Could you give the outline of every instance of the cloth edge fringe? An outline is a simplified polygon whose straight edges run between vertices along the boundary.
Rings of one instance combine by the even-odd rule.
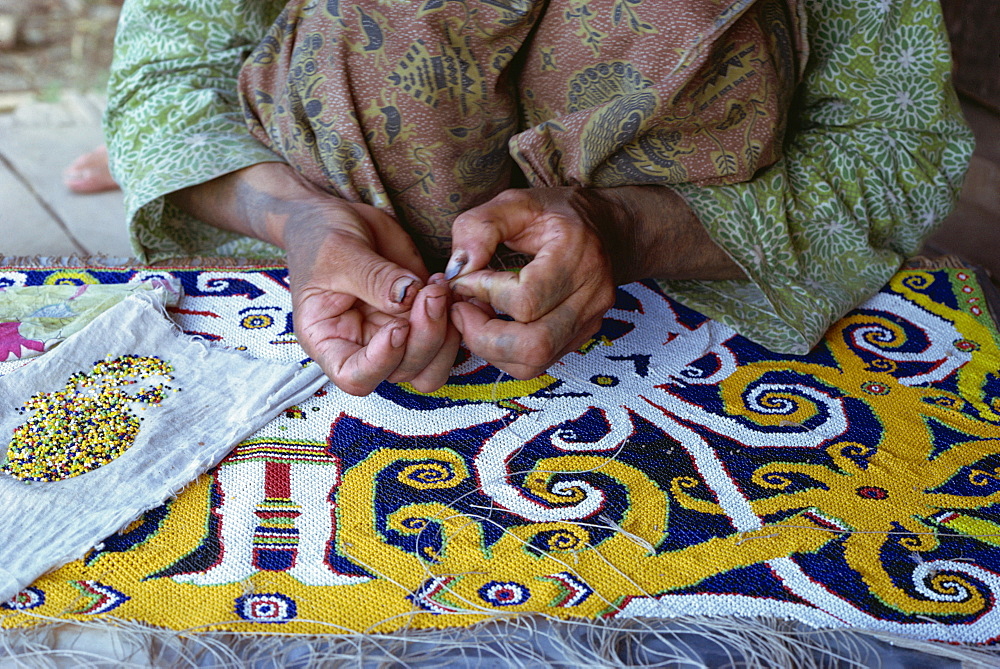
[[[303,635],[166,630],[139,623],[109,618],[91,622],[70,622],[55,620],[30,628],[6,629],[0,636],[0,658],[7,667],[67,666],[65,661],[83,669],[128,666],[213,667],[290,666],[302,669],[336,666],[370,666],[397,665],[438,666],[545,667],[560,668],[642,666],[708,666],[726,656],[729,666],[762,669],[777,667],[878,667],[881,654],[914,652],[960,663],[963,669],[994,667],[1000,663],[1000,648],[923,641],[875,631],[856,629],[816,629],[797,621],[780,619],[691,616],[657,619],[634,618],[598,621],[553,620],[538,616],[502,617],[473,626],[425,630],[407,630],[394,634],[349,634]],[[92,648],[81,650],[75,643],[61,649],[55,641],[86,630],[103,633],[101,649],[116,648],[118,656],[102,658]]]

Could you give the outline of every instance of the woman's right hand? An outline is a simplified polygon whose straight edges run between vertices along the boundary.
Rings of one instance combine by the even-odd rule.
[[[354,395],[367,395],[383,380],[410,382],[416,389],[426,393],[439,388],[447,381],[461,338],[448,318],[451,290],[441,274],[429,277],[413,241],[392,218],[372,206],[336,201],[336,205],[324,207],[324,217],[314,213],[291,221],[285,232],[296,335],[305,350],[340,388]]]
[[[266,241],[286,249],[296,336],[305,351],[340,389],[355,395],[367,395],[382,381],[408,382],[421,392],[434,391],[446,383],[462,338],[448,319],[451,290],[442,275],[429,276],[411,238],[394,219],[375,207],[343,201],[311,185],[283,163],[262,163],[170,195],[174,203],[206,223]]]

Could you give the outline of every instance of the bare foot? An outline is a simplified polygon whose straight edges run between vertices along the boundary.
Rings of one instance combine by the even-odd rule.
[[[109,172],[107,149],[102,145],[93,150],[78,157],[63,173],[64,184],[73,192],[84,194],[103,192],[120,188]]]

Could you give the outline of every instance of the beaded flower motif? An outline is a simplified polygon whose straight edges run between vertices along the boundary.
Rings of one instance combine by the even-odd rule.
[[[24,414],[31,412],[30,418],[14,430],[2,471],[24,481],[55,481],[78,476],[111,462],[132,446],[139,432],[142,419],[135,413],[160,404],[169,390],[176,392],[181,390],[167,385],[172,379],[173,366],[158,357],[125,355],[95,362],[91,371],[71,374],[62,390],[34,394],[17,412]]]

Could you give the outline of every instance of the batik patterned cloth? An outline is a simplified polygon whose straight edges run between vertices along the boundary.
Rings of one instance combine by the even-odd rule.
[[[512,175],[522,173],[533,187],[739,183],[775,162],[780,154],[790,102],[807,57],[799,0],[628,2],[612,0],[492,3],[462,2],[388,5],[376,0],[348,4],[292,0],[245,64],[240,75],[240,91],[250,132],[315,185],[343,199],[373,205],[398,218],[430,258],[447,259],[453,218],[522,182]]]
[[[746,182],[720,185],[674,184],[717,243],[744,269],[749,281],[673,282],[668,289],[676,298],[773,350],[805,354],[836,319],[878,290],[950,210],[960,188],[973,144],[950,84],[949,49],[938,3],[925,0],[804,0],[809,56],[793,109],[781,159]],[[276,256],[275,248],[207,226],[166,204],[163,195],[254,164],[280,159],[248,133],[239,105],[237,76],[244,61],[264,38],[285,5],[285,0],[149,0],[124,4],[105,123],[113,169],[124,190],[136,251],[145,260],[198,256]],[[607,1],[571,0],[561,18],[584,42],[612,29],[630,31],[633,19],[641,27],[652,7],[672,2],[616,0],[609,16],[593,11]],[[460,6],[512,10],[540,4],[530,0],[432,1],[378,4],[379,9],[407,7],[447,14]],[[378,43],[359,36],[382,29],[375,12],[358,13],[348,2],[316,2],[332,9],[375,55]],[[738,55],[716,54],[720,91],[752,68]],[[375,105],[390,118],[392,105],[370,97],[356,100],[357,115]],[[717,2],[720,17],[746,3],[742,0]],[[403,89],[386,82],[387,95],[406,100]],[[383,32],[384,41],[409,43],[405,36]],[[535,54],[544,73],[546,44]],[[642,35],[641,41],[662,39],[662,35]],[[434,201],[433,207],[450,207],[448,201]],[[615,46],[606,40],[598,48]]]
[[[151,511],[80,560],[43,577],[6,604],[2,626],[33,626],[37,614],[71,620],[122,618],[170,628],[296,633],[328,633],[468,625],[491,616],[534,613],[593,621],[688,614],[785,617],[822,627],[847,627],[957,642],[989,642],[1000,634],[1000,512],[1000,343],[980,287],[967,270],[902,271],[875,297],[837,323],[817,349],[806,356],[775,355],[666,297],[652,284],[625,285],[596,338],[533,381],[516,381],[464,353],[446,387],[428,396],[385,382],[368,398],[349,397],[329,384],[258,431],[171,503]],[[293,339],[285,269],[213,269],[155,269],[180,280],[186,297],[173,314],[186,331],[264,357],[298,362],[304,355]],[[117,284],[150,276],[151,270],[80,269],[76,278]],[[4,280],[33,284],[60,279],[55,270],[9,270]]]

